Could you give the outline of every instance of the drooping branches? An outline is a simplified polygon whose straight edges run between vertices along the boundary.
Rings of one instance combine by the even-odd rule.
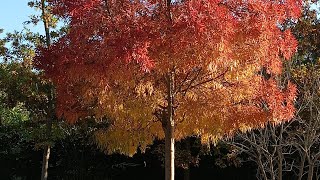
[[[226,134],[230,135],[239,128],[243,130],[263,126],[269,119],[276,123],[292,118],[294,112],[293,101],[295,97],[295,87],[289,83],[281,89],[274,79],[282,72],[282,58],[289,59],[296,50],[297,43],[289,31],[281,31],[278,25],[288,18],[298,18],[300,11],[300,1],[276,1],[206,0],[196,1],[192,0],[175,2],[155,0],[146,1],[108,0],[50,0],[51,5],[56,7],[54,12],[70,19],[70,29],[67,35],[48,48],[40,48],[36,59],[38,67],[44,70],[47,76],[52,79],[57,88],[57,114],[71,122],[90,116],[100,117],[109,116],[113,120],[110,132],[100,132],[101,146],[110,150],[134,153],[137,146],[144,147],[154,139],[164,137],[161,121],[157,120],[164,115],[169,103],[166,77],[170,71],[174,80],[174,97],[173,116],[175,123],[174,139],[179,139],[192,134],[202,136],[203,142],[211,141]],[[267,81],[259,72],[264,68],[270,77]],[[142,126],[149,128],[140,133],[135,129]],[[112,138],[117,139],[116,143]]]

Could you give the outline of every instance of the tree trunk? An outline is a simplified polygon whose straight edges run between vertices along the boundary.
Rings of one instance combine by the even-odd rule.
[[[259,168],[261,172],[259,173],[261,173],[264,180],[268,180],[267,175],[263,166],[261,154],[258,152],[257,163]]]
[[[48,168],[50,153],[50,147],[51,146],[47,145],[44,150],[43,157],[42,163],[43,161],[42,167],[41,180],[47,180],[48,174]]]
[[[270,172],[271,180],[275,180],[276,179],[276,175],[274,169],[273,160],[272,155],[268,155],[269,157],[268,156],[269,162]]]
[[[51,87],[49,98],[48,112],[47,113],[48,117],[46,125],[47,131],[47,140],[50,140],[52,126],[54,106],[53,103],[53,90]],[[46,9],[45,0],[41,0],[41,4],[42,18],[45,30],[46,36],[46,46],[49,47],[51,43],[50,31],[48,15],[47,16]],[[50,154],[50,148],[49,142],[44,149],[43,155],[42,168],[41,176],[41,180],[47,180],[48,175],[48,171]]]
[[[41,180],[47,180],[48,174],[49,161],[50,155],[50,151],[51,147],[49,142],[47,141],[50,141],[51,134],[52,128],[52,115],[50,112],[50,118],[47,119],[46,126],[46,131],[47,139],[46,137],[47,143],[47,144],[44,149],[43,156],[42,165]]]
[[[45,0],[41,0],[41,4],[42,18],[44,25],[46,37],[46,45],[49,46],[50,46],[51,42],[50,32],[49,21],[48,16],[46,12],[46,9]]]
[[[284,158],[282,146],[283,142],[282,144],[283,137],[282,139],[284,125],[282,124],[281,123],[281,127],[279,135],[279,142],[278,140],[276,148],[278,159],[278,180],[282,180],[283,174],[283,160]],[[274,131],[273,135],[276,137],[276,129],[274,129]],[[276,138],[274,139],[276,140]]]
[[[174,142],[175,144],[173,134],[174,130],[174,126],[168,125],[165,134],[165,180],[174,180],[174,168],[175,170],[174,161]]]
[[[304,171],[304,166],[306,158],[306,156],[304,152],[303,155],[302,155],[299,169],[298,180],[302,180],[303,175]]]
[[[174,112],[173,108],[174,100],[174,77],[173,72],[168,73],[167,96],[168,105],[167,110],[167,115],[163,122],[166,124],[164,124],[165,138],[165,180],[174,180],[175,165],[174,160],[175,150],[174,146],[175,142],[174,137],[174,130],[175,126],[174,119]]]
[[[278,180],[282,180],[283,174],[283,161],[282,163],[283,159],[282,149],[281,147],[277,147],[278,159]]]
[[[313,178],[313,176],[314,172],[313,174],[314,170],[314,164],[313,163],[309,163],[308,176],[308,180],[312,180]]]

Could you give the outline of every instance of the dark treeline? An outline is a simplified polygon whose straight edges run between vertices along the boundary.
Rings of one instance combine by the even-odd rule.
[[[50,164],[49,169],[50,174],[48,179],[80,179],[95,179],[99,180],[110,179],[164,179],[163,169],[162,156],[158,151],[162,149],[163,142],[159,141],[154,144],[144,153],[139,152],[132,157],[128,157],[121,154],[107,155],[97,148],[92,142],[90,134],[85,133],[86,129],[81,126],[76,127],[72,126],[68,135],[64,136],[64,138],[57,141],[51,150]],[[28,179],[33,180],[40,179],[42,154],[42,149],[35,149],[34,144],[26,141],[21,141],[23,135],[19,133],[18,127],[1,127],[1,132],[0,136],[1,140],[0,154],[1,170],[0,168],[1,179]],[[177,169],[176,179],[210,179],[210,177],[214,177],[218,179],[249,179],[255,179],[255,165],[249,162],[243,163],[240,165],[226,159],[226,155],[230,153],[228,148],[222,145],[214,147],[210,150],[206,150],[206,153],[200,153],[200,147],[195,144],[191,151],[194,156],[198,156],[199,162],[190,166],[190,170],[188,171],[182,167]],[[188,138],[188,141],[197,141],[197,138]],[[177,143],[182,146],[184,142]],[[179,160],[184,162],[184,159]]]

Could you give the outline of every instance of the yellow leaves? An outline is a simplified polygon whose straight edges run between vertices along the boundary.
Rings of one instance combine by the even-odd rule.
[[[95,131],[95,138],[98,143],[99,148],[106,150],[104,151],[109,154],[114,153],[118,153],[125,154],[131,156],[133,156],[136,152],[139,145],[138,141],[129,137],[128,134],[133,135],[128,132],[122,131],[109,131],[105,132],[101,131],[97,131],[96,133]]]
[[[219,48],[217,48],[220,53],[221,51],[221,53],[225,52],[226,46],[224,43],[225,42],[220,42],[222,43],[218,43],[217,46]]]
[[[164,136],[162,129],[161,123],[157,120],[153,114],[154,110],[159,104],[159,95],[160,93],[158,89],[154,89],[154,85],[149,81],[141,81],[136,84],[130,82],[126,83],[117,83],[116,88],[112,89],[108,89],[107,93],[103,94],[103,97],[100,97],[102,105],[95,108],[103,112],[101,113],[109,116],[112,121],[110,127],[106,130],[101,130],[96,133],[96,140],[98,145],[108,153],[112,153],[116,152],[128,155],[133,155],[136,151],[138,147],[143,151],[148,145],[152,143],[155,138],[163,138]]]
[[[237,64],[237,60],[233,60],[236,61],[230,67],[230,71],[227,72],[225,76],[226,80],[231,83],[233,83],[243,81],[249,81],[247,80],[253,77],[251,76],[253,76],[257,73],[258,69],[255,65],[249,64],[245,65],[241,64]]]
[[[147,96],[151,96],[153,94],[154,88],[152,83],[150,82],[145,82],[147,83],[142,83],[138,84],[136,88],[135,89],[138,95],[138,96],[142,96],[146,97]]]
[[[217,64],[213,62],[210,62],[208,66],[208,71],[213,72],[217,72],[218,68]]]
[[[152,143],[155,137],[163,137],[161,130],[161,124],[150,120],[144,123],[139,120],[127,119],[123,119],[117,118],[114,122],[109,128],[104,130],[100,130],[95,133],[95,138],[97,143],[100,148],[105,150],[108,154],[115,153],[115,152],[125,154],[131,156],[136,153],[138,147],[144,152],[147,146]]]
[[[310,76],[310,73],[307,66],[305,65],[300,65],[299,69],[295,68],[296,69],[292,69],[292,73],[293,77],[297,80],[302,80],[307,77]]]
[[[218,141],[221,139],[222,135],[222,133],[220,136],[216,135],[211,135],[214,134],[218,134],[216,133],[211,133],[213,134],[209,133],[211,134],[205,134],[201,135],[201,143],[204,144],[210,145],[211,144],[217,145]]]

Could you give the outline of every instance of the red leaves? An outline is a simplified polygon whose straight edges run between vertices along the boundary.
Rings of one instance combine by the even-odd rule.
[[[148,54],[148,49],[150,45],[150,42],[145,42],[143,45],[139,46],[133,48],[132,55],[132,59],[134,59],[137,63],[141,64],[143,70],[145,71],[149,71],[153,68],[154,64],[152,58],[151,60]]]
[[[75,0],[77,1],[71,0],[48,0],[49,3],[54,7],[53,12],[59,15],[66,16],[64,15],[70,16],[74,18],[80,17],[81,16],[87,12],[98,6],[98,5],[102,3],[102,0]]]

